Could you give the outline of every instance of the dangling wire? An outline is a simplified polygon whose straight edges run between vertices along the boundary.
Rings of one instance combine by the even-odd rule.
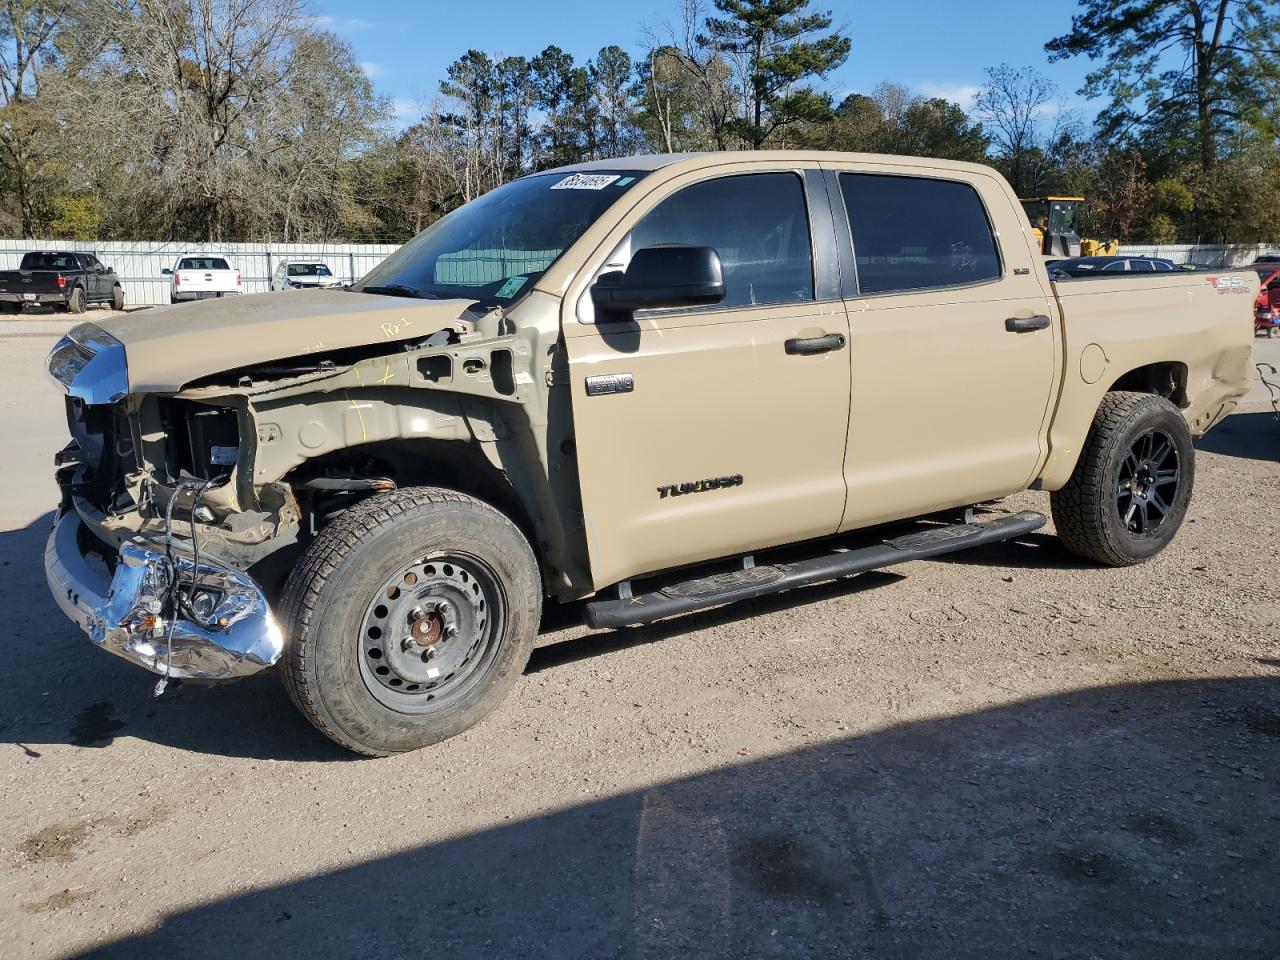
[[[171,614],[167,630],[165,671],[155,686],[153,696],[158,697],[163,694],[171,678],[173,646],[178,617],[181,612],[191,613],[191,606],[198,583],[199,559],[199,540],[196,522],[196,511],[205,493],[222,478],[206,480],[191,479],[178,481],[166,506],[164,531],[165,538],[167,579],[166,594]],[[192,491],[189,514],[192,548],[192,565],[189,590],[185,598],[181,588],[181,575],[173,550],[172,522],[175,505],[181,493],[188,489]]]
[[[1272,376],[1278,375],[1277,369],[1274,365],[1264,362],[1259,362],[1254,365],[1258,371],[1260,380],[1268,390],[1270,402],[1273,408],[1274,419],[1280,420],[1280,385],[1268,380],[1264,372],[1264,368],[1269,371]]]

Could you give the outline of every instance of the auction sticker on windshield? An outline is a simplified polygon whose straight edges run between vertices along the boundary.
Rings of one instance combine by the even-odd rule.
[[[506,281],[494,295],[499,298],[508,299],[514,296],[524,285],[527,282],[528,276],[515,276],[507,279]]]
[[[601,190],[619,179],[619,175],[606,175],[574,174],[561,179],[550,188],[554,190],[566,189],[589,190]]]

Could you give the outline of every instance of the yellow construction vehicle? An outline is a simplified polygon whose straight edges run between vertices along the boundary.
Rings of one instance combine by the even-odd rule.
[[[1020,200],[1033,228],[1037,244],[1044,255],[1056,257],[1097,256],[1116,256],[1120,250],[1118,240],[1101,241],[1094,239],[1081,239],[1078,230],[1079,205],[1084,202],[1084,197],[1050,196]]]

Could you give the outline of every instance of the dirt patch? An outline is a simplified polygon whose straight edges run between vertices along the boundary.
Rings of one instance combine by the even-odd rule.
[[[21,904],[22,911],[31,914],[39,914],[53,912],[64,909],[78,901],[89,898],[92,894],[81,885],[77,885],[57,892],[41,901],[32,903],[26,902]]]
[[[68,863],[74,858],[76,848],[87,839],[90,823],[84,822],[75,824],[54,824],[40,830],[26,838],[17,848],[18,853],[30,862],[45,862],[50,861]]]
[[[132,817],[126,820],[117,832],[120,836],[131,837],[136,836],[151,827],[168,820],[172,815],[171,809],[163,805],[157,805],[147,814],[141,817]]]
[[[102,817],[69,824],[56,824],[45,827],[30,836],[17,846],[17,852],[29,862],[50,862],[69,863],[75,858],[78,848],[87,838],[91,830],[103,827],[111,828],[110,832],[122,837],[133,837],[170,818],[172,814],[171,808],[159,803],[145,815],[123,819],[113,816]]]

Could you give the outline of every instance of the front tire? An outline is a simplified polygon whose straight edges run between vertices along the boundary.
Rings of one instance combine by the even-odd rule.
[[[116,311],[122,311],[125,306],[125,297],[121,286],[117,285],[113,287],[112,298],[110,302],[111,308]]]
[[[1129,392],[1107,393],[1095,417],[1074,472],[1065,487],[1051,494],[1052,515],[1060,538],[1069,551],[1081,557],[1111,566],[1133,565],[1156,555],[1173,539],[1184,520],[1194,482],[1194,449],[1189,429],[1177,408],[1168,400],[1155,395]]]
[[[296,705],[315,726],[342,747],[368,756],[383,756],[431,745],[470,728],[494,709],[521,675],[532,649],[540,618],[542,595],[538,564],[525,536],[507,517],[475,498],[439,488],[417,487],[376,495],[354,507],[321,531],[287,581],[281,604],[288,639],[282,661],[285,684]]]

